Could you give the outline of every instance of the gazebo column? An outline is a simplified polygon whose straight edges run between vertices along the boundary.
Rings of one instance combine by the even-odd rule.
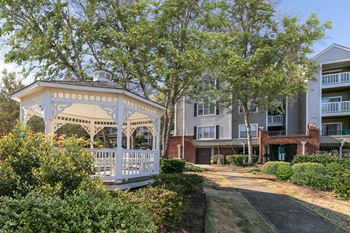
[[[93,120],[91,120],[89,129],[90,143],[90,148],[93,148],[95,132],[95,124]]]
[[[127,146],[127,149],[130,149],[131,143],[131,131],[130,122],[127,122],[126,131]]]
[[[160,117],[156,117],[158,118],[155,118],[155,127],[156,142],[155,149],[156,151],[154,160],[156,161],[155,166],[155,172],[159,174],[160,168]]]
[[[45,126],[45,134],[49,134],[53,132],[54,128],[53,121],[53,110],[52,106],[50,93],[48,89],[44,92],[43,103],[43,118]]]
[[[121,180],[122,178],[123,158],[122,138],[122,134],[124,119],[124,114],[125,110],[124,99],[122,96],[118,96],[117,105],[116,124],[117,122],[117,143],[116,166],[116,180]]]

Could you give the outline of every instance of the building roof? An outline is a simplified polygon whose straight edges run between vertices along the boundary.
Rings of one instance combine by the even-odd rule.
[[[131,97],[135,98],[159,108],[165,110],[164,106],[152,100],[146,98],[138,94],[134,93],[129,90],[123,88],[119,88],[116,84],[111,82],[91,81],[81,81],[49,80],[51,81],[45,80],[39,80],[30,84],[18,91],[12,94],[12,99],[19,101],[20,98],[27,95],[31,93],[36,89],[42,87],[52,87],[68,89],[83,90],[90,91],[103,92],[121,94],[125,94]]]
[[[316,60],[318,58],[323,54],[329,50],[333,48],[337,48],[350,52],[350,48],[336,43],[333,43],[333,44],[329,46],[325,49],[320,52],[313,57],[312,60]]]

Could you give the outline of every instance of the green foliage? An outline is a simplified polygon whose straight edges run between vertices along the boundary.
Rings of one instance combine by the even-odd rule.
[[[0,162],[0,196],[7,195],[14,195],[15,190],[17,189],[18,183],[19,178],[14,170],[9,164]]]
[[[288,164],[286,165],[290,164],[288,162],[278,161],[270,161],[266,163],[261,167],[261,172],[265,174],[274,175],[276,175],[277,168],[281,165],[285,165]]]
[[[299,163],[294,165],[293,166],[293,174],[290,178],[290,182],[300,185],[307,186],[323,190],[327,190],[332,188],[333,184],[334,178],[330,176],[327,174],[327,170],[322,164],[316,163]]]
[[[39,134],[33,134],[27,128],[17,125],[13,132],[0,140],[0,160],[2,160],[1,167],[1,171],[5,177],[9,177],[7,186],[9,189],[3,192],[8,194],[16,192],[21,195],[25,195],[29,192],[33,190],[44,192],[48,194],[58,194],[62,196],[66,192],[70,193],[79,188],[82,181],[89,179],[94,172],[93,163],[93,157],[84,150],[82,150],[82,145],[83,141],[75,138],[63,138],[56,144],[55,138]],[[16,179],[16,185],[13,184]],[[59,145],[63,148],[58,148]]]
[[[327,169],[322,164],[316,163],[308,162],[306,163],[300,163],[293,165],[293,171],[296,173],[302,173],[306,172],[316,174],[326,175],[327,173]]]
[[[350,167],[350,159],[348,158],[342,158],[338,156],[326,155],[305,155],[303,156],[297,156],[293,159],[292,164],[309,162],[320,163],[324,165],[325,166],[330,163],[336,162],[337,163],[342,164],[345,166]]]
[[[154,186],[156,187],[149,186],[151,187],[142,188],[134,192],[115,191],[114,196],[121,201],[140,205],[144,206],[147,210],[155,224],[159,227],[173,227],[182,220],[186,205],[185,197],[175,192],[160,186]]]
[[[293,174],[293,170],[291,165],[289,164],[281,164],[277,166],[276,175],[277,179],[280,180],[288,180]]]
[[[173,191],[177,192],[181,194],[189,194],[199,189],[200,189],[203,179],[202,177],[194,174],[161,174],[161,175],[157,177],[155,184],[156,185],[164,186],[166,188]]]
[[[226,155],[226,160],[228,164],[232,165],[241,166],[245,166],[246,164],[245,162],[244,164],[244,155],[228,155],[227,157]],[[258,156],[257,155],[253,155],[253,164],[257,162],[258,158]],[[247,154],[245,157],[247,158],[248,156]]]
[[[210,164],[224,164],[224,159],[225,161],[224,155],[216,154],[217,155],[212,155],[211,158],[210,162],[212,163]]]
[[[13,128],[15,124],[17,119],[19,119],[19,104],[15,102],[15,101],[11,99],[11,94],[20,89],[24,86],[20,80],[17,80],[15,73],[9,73],[4,69],[0,78],[0,137],[5,135],[9,133]]]
[[[285,16],[280,20],[272,1],[258,0],[238,0],[232,1],[226,0],[216,4],[212,4],[212,8],[207,20],[209,28],[214,32],[211,46],[212,56],[212,71],[221,83],[225,83],[215,94],[214,98],[218,99],[219,103],[228,108],[238,104],[241,106],[244,120],[247,126],[247,140],[249,159],[248,164],[252,163],[252,150],[250,128],[250,113],[254,105],[271,110],[277,109],[276,100],[296,95],[301,91],[305,91],[307,87],[305,80],[311,80],[317,70],[317,66],[313,60],[309,58],[314,43],[324,37],[326,29],[330,28],[330,22],[322,24],[314,13],[303,23],[295,16]]]
[[[332,163],[328,163],[326,166],[327,171],[328,175],[333,176],[331,177],[336,177],[339,172],[343,172],[345,169],[344,165],[341,164],[337,162],[330,162]]]
[[[121,201],[117,199],[106,196],[102,197],[97,197],[88,193],[82,192],[74,195],[66,196],[62,199],[56,196],[49,196],[37,193],[30,193],[26,196],[20,198],[0,197],[1,212],[0,217],[0,229],[5,232],[68,232],[138,232],[156,232],[156,227],[148,215],[149,213],[139,205]]]
[[[206,171],[206,169],[195,166],[189,163],[186,163],[184,171],[187,172],[202,172]]]
[[[337,175],[333,185],[334,191],[335,194],[340,198],[345,198],[343,199],[350,198],[350,170],[344,170],[344,171],[337,173]]]
[[[181,173],[183,172],[185,168],[185,164],[186,164],[184,160],[172,159],[161,159],[160,163],[160,167],[161,173]]]

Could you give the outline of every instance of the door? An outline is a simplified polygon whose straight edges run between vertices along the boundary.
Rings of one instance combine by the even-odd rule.
[[[210,164],[211,154],[211,148],[197,148],[196,153],[196,163],[199,164]]]
[[[342,129],[342,123],[326,123],[322,125],[323,129],[324,136],[335,135],[341,135]]]

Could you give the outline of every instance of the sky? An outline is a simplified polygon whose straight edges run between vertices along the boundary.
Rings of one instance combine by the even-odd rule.
[[[328,20],[332,21],[333,28],[327,31],[326,38],[321,41],[317,42],[314,46],[314,55],[326,48],[333,43],[337,43],[344,46],[350,47],[350,0],[280,0],[277,8],[280,15],[297,16],[302,20],[300,21],[305,21],[311,13],[315,12],[322,22]],[[20,71],[22,68],[14,64],[5,64],[3,61],[3,52],[0,51],[0,71],[5,68],[11,71]],[[26,82],[30,82],[32,80],[26,80]]]
[[[328,20],[332,21],[332,28],[326,32],[326,38],[321,41],[317,42],[314,46],[314,55],[320,52],[331,44],[336,43],[350,48],[350,0],[282,0],[278,6],[279,12],[282,14],[286,14],[290,16],[294,15],[300,17],[300,19],[305,21],[311,13],[316,13],[321,22]]]

